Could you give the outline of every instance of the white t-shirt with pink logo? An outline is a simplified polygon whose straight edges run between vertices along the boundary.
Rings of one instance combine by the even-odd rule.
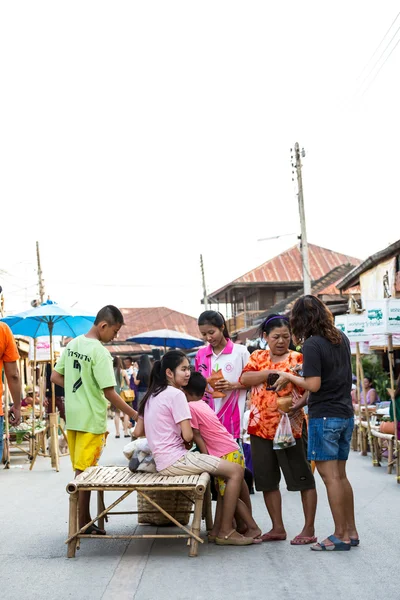
[[[185,394],[180,390],[169,385],[166,389],[155,396],[150,396],[146,404],[144,412],[144,424],[146,437],[154,459],[156,464],[157,471],[161,471],[177,462],[181,457],[187,453],[181,434],[180,422],[187,419],[191,420],[191,414]]]
[[[224,378],[228,381],[234,383],[238,382],[243,370],[249,359],[250,355],[246,347],[240,344],[234,344],[232,353],[228,354],[222,352],[217,355],[213,352],[211,359],[212,368],[216,371],[220,369],[222,370]],[[239,397],[239,407],[241,419],[242,420],[244,412],[245,402],[247,390],[240,390]],[[214,398],[215,412],[218,413],[226,401],[226,398]]]

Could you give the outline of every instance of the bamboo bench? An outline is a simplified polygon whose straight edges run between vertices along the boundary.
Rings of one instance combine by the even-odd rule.
[[[159,538],[188,539],[190,557],[198,556],[198,543],[204,543],[199,536],[202,516],[205,518],[207,530],[212,528],[211,496],[210,489],[210,476],[206,472],[199,475],[169,477],[151,473],[133,473],[126,467],[90,467],[68,484],[66,489],[69,494],[69,536],[66,542],[68,546],[68,558],[74,557],[81,538],[110,539],[138,539]],[[168,534],[162,533],[135,535],[88,535],[84,533],[89,526],[97,521],[100,528],[104,528],[104,521],[110,515],[134,514],[149,513],[145,510],[117,512],[109,512],[135,491],[171,522],[183,531],[178,534]],[[189,499],[194,505],[192,526],[188,528],[158,504],[147,492],[179,492]],[[97,491],[97,500],[98,512],[97,516],[79,530],[78,501],[79,491]],[[119,498],[106,508],[104,502],[104,491],[123,492]]]
[[[376,454],[378,462],[380,463],[382,456],[382,441],[387,441],[388,455],[388,459],[387,470],[388,474],[392,474],[393,466],[396,462],[393,457],[394,455],[394,448],[395,438],[394,434],[388,434],[382,433],[378,430],[374,429],[371,429],[371,433],[374,439]]]

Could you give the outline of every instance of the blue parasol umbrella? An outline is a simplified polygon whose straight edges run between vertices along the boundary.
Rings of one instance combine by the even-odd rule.
[[[0,319],[7,324],[15,335],[23,335],[29,337],[36,338],[41,336],[54,335],[73,337],[87,333],[95,320],[95,316],[73,308],[64,308],[54,302],[49,300],[38,307],[10,316]]]
[[[35,342],[35,350],[34,367],[36,366],[36,337],[49,335],[50,341],[50,357],[52,370],[54,366],[53,343],[53,335],[73,337],[87,333],[96,317],[73,308],[64,308],[53,301],[49,300],[40,306],[9,317],[2,318],[1,320],[8,324],[14,335],[22,335],[34,338]],[[51,443],[51,455],[52,465],[59,471],[58,453],[57,434],[58,424],[56,423],[55,406],[55,389],[53,383],[51,387],[52,393],[52,413],[49,417],[50,421]],[[35,386],[35,373],[36,369],[34,368],[34,384]],[[33,432],[34,430],[34,418],[33,420]]]
[[[130,337],[126,341],[157,346],[164,346],[165,350],[167,346],[170,347],[184,349],[190,349],[198,347],[205,343],[201,340],[196,338],[188,334],[168,329],[158,330],[150,331]]]
[[[53,335],[73,337],[87,333],[95,320],[95,316],[73,308],[64,308],[53,301],[49,300],[38,307],[10,316],[0,319],[8,325],[12,331],[14,335],[22,335],[36,339],[37,337],[50,335],[50,349],[51,365],[53,369],[54,362],[52,341]],[[52,412],[55,413],[55,401],[54,386],[52,386]]]

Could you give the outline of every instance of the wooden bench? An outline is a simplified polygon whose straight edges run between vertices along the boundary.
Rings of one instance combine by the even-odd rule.
[[[371,433],[374,439],[375,449],[378,462],[380,463],[382,458],[382,442],[387,440],[388,456],[387,473],[392,474],[393,466],[396,462],[393,457],[394,455],[394,448],[395,438],[394,434],[388,434],[382,433],[376,428],[371,429]]]
[[[115,539],[182,538],[188,540],[190,557],[198,556],[198,543],[204,543],[199,535],[201,526],[201,520],[204,515],[207,529],[212,529],[211,495],[210,490],[210,476],[206,472],[199,475],[169,477],[151,473],[133,473],[126,467],[90,467],[68,484],[66,488],[69,495],[69,536],[66,542],[68,546],[68,558],[74,558],[80,538]],[[183,531],[179,534],[167,534],[163,533],[135,535],[88,535],[84,533],[89,526],[97,521],[100,528],[104,528],[104,521],[109,515],[135,514],[148,513],[148,510],[116,512],[109,512],[132,493],[136,492],[155,508],[156,512],[160,512],[170,521]],[[158,504],[158,502],[147,494],[148,492],[180,492],[194,504],[193,517],[191,528],[187,527]],[[97,491],[98,509],[98,515],[83,527],[79,529],[78,500],[79,491]],[[104,504],[104,491],[123,492],[119,498],[106,508]]]

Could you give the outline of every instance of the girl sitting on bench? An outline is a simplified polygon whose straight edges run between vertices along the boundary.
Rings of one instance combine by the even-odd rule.
[[[254,543],[253,537],[245,537],[232,528],[233,519],[243,480],[244,470],[240,465],[226,461],[214,456],[188,451],[193,439],[193,431],[191,425],[191,414],[186,397],[181,388],[187,385],[191,374],[189,361],[182,351],[170,351],[165,354],[161,361],[156,361],[152,369],[148,390],[139,407],[139,417],[134,432],[135,437],[146,436],[155,461],[157,470],[161,475],[176,476],[200,474],[206,472],[223,478],[227,481],[224,499],[224,509],[219,530],[214,543],[221,545],[248,546]]]

